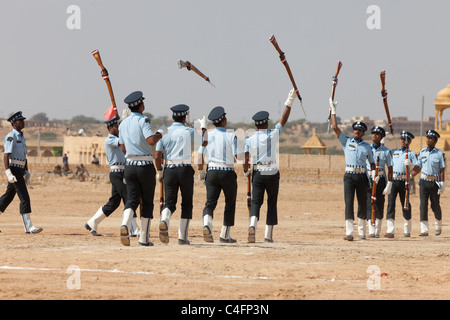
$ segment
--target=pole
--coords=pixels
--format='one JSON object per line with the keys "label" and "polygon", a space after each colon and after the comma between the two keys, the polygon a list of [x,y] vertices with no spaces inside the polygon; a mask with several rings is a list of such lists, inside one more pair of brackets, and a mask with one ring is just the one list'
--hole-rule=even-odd
{"label": "pole", "polygon": [[422,150],[422,141],[423,129],[423,125],[424,109],[424,96],[422,96],[422,108],[421,115],[420,132],[420,149],[418,150]]}

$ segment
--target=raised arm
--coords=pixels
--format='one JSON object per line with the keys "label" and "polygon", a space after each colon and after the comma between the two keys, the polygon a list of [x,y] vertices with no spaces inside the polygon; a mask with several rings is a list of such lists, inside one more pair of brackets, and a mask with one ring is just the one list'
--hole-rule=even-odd
{"label": "raised arm", "polygon": [[282,115],[280,122],[280,124],[284,127],[287,122],[290,115],[292,105],[293,105],[295,98],[299,97],[298,96],[294,89],[291,89],[291,90],[285,103],[285,109]]}
{"label": "raised arm", "polygon": [[330,102],[331,117],[332,123],[332,127],[334,131],[338,138],[339,138],[341,134],[341,130],[339,128],[337,124],[336,113],[337,102],[333,101],[330,97],[329,103]]}

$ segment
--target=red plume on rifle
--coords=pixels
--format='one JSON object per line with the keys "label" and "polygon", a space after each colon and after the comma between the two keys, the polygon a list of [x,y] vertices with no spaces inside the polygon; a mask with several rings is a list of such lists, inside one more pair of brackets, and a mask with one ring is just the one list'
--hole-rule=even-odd
{"label": "red plume on rifle", "polygon": [[209,77],[206,76],[192,64],[188,61],[186,61],[178,60],[178,66],[180,69],[185,68],[190,71],[192,70],[193,71],[209,83],[214,87],[215,87],[214,84],[211,83]]}
{"label": "red plume on rifle", "polygon": [[104,114],[107,120],[111,120],[114,116],[118,119],[121,117],[118,114],[117,108],[109,76],[107,69],[104,66],[101,59],[100,54],[98,50],[95,50],[91,52],[99,65],[101,69],[101,74],[107,85],[112,105]]}

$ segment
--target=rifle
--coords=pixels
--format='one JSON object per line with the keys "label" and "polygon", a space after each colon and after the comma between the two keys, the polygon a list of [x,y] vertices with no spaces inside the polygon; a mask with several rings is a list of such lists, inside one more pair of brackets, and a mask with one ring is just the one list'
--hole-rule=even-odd
{"label": "rifle", "polygon": [[179,61],[177,61],[179,69],[186,68],[190,71],[192,70],[193,71],[209,83],[214,87],[215,87],[215,85],[211,83],[209,77],[206,76],[192,64],[188,61],[177,60]]}
{"label": "rifle", "polygon": [[286,69],[292,84],[296,93],[297,93],[300,103],[300,104],[306,119],[306,115],[302,102],[302,98],[296,84],[291,71],[288,63],[285,57],[285,53],[281,50],[278,44],[274,35],[271,35],[270,40],[270,41],[273,45],[279,54],[280,59],[281,61],[284,65]]}
{"label": "rifle", "polygon": [[[372,183],[371,208],[371,224],[374,225],[375,225],[375,206],[377,198],[376,195],[377,184],[374,180]],[[375,172],[374,178],[378,176],[378,172],[380,159],[380,156],[381,150],[377,157]]]}
{"label": "rifle", "polygon": [[[409,175],[410,177],[409,167],[407,166],[405,166],[406,177],[405,180],[405,193],[404,210],[409,210],[409,205],[410,187],[410,180]],[[406,144],[406,154],[405,159],[408,159],[409,146],[407,141]]]}
{"label": "rifle", "polygon": [[160,181],[160,214],[164,206],[164,182],[162,181]]}
{"label": "rifle", "polygon": [[[338,81],[338,75],[342,66],[342,65],[341,61],[338,61],[336,72],[332,79],[333,79],[333,81],[331,93],[331,100],[334,101],[335,91]],[[330,130],[331,120],[331,109],[329,112],[328,121],[328,125],[327,132],[328,134]]]}
{"label": "rifle", "polygon": [[95,50],[91,52],[98,63],[101,69],[101,74],[107,85],[111,100],[112,104],[112,107],[114,111],[115,115],[115,116],[118,120],[120,117],[118,113],[112,88],[107,69],[104,66],[101,59],[100,54],[98,50]]}
{"label": "rifle", "polygon": [[[250,215],[252,201],[251,196],[251,181],[250,174],[247,178],[247,205],[249,213],[249,217]],[[250,170],[250,169],[251,168],[247,169]]]}
{"label": "rifle", "polygon": [[381,81],[382,85],[381,95],[383,99],[383,101],[386,113],[388,122],[390,129],[391,134],[393,135],[393,130],[392,123],[391,119],[388,105],[387,100],[387,92],[385,88],[385,76],[386,72],[384,71],[383,70],[380,74]]}

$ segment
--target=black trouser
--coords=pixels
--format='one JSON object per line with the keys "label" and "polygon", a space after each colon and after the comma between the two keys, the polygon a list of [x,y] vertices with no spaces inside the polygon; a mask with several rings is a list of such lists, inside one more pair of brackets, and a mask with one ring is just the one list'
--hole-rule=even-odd
{"label": "black trouser", "polygon": [[[386,186],[386,177],[384,176],[380,176],[380,178],[377,184],[376,193],[376,201],[374,206],[375,214],[375,218],[380,220],[383,219],[384,213],[385,196],[383,192]],[[372,189],[370,183],[368,184],[367,203],[367,220],[371,220],[371,203]]]}
{"label": "black trouser", "polygon": [[155,176],[156,172],[153,163],[148,165],[142,166],[125,165],[125,175],[127,190],[127,200],[125,205],[125,209],[131,209],[135,212],[139,205],[142,198],[142,204],[141,217],[153,219],[153,217],[155,185],[156,185]]}
{"label": "black trouser", "polygon": [[420,221],[428,221],[428,198],[431,203],[431,208],[434,213],[435,219],[440,221],[442,218],[442,213],[440,205],[440,195],[438,195],[438,187],[435,181],[428,181],[420,179],[419,183],[420,189]]}
{"label": "black trouser", "polygon": [[164,180],[164,195],[165,204],[163,208],[168,208],[172,214],[175,212],[177,202],[178,190],[180,190],[182,202],[181,203],[181,218],[186,219],[192,219],[193,203],[194,177],[194,169],[190,166],[184,166],[169,168],[170,167],[165,168],[163,180]]}
{"label": "black trouser", "polygon": [[25,180],[24,177],[25,168],[14,167],[10,167],[11,172],[16,178],[18,182],[12,183],[8,183],[6,192],[0,199],[0,211],[4,212],[9,205],[13,200],[16,194],[16,192],[20,200],[20,214],[24,214],[31,213],[31,208],[30,199]]}
{"label": "black trouser", "polygon": [[267,191],[267,210],[266,225],[278,225],[277,212],[277,203],[279,187],[279,183],[280,175],[278,171],[276,174],[268,174],[265,172],[253,171],[252,180],[252,203],[251,207],[250,216],[256,216],[259,221],[260,209],[262,205],[264,200],[264,195]]}
{"label": "black trouser", "polygon": [[357,217],[365,220],[367,215],[367,197],[368,179],[366,174],[359,174],[345,173],[343,180],[344,180],[344,187],[345,209],[345,220],[354,220],[354,205],[355,191],[358,203]]}
{"label": "black trouser", "polygon": [[237,177],[235,171],[215,170],[209,170],[206,175],[205,182],[207,193],[207,200],[203,212],[203,216],[210,215],[213,217],[213,213],[217,205],[218,199],[222,190],[223,190],[225,198],[225,206],[223,222],[223,226],[234,226],[236,202],[237,190]]}
{"label": "black trouser", "polygon": [[395,202],[398,194],[400,199],[404,220],[411,220],[411,213],[412,211],[410,202],[408,211],[404,209],[405,197],[405,191],[406,193],[405,184],[405,180],[393,180],[391,192],[388,197],[388,201],[387,212],[386,218],[395,220],[395,208],[396,206]]}
{"label": "black trouser", "polygon": [[112,185],[111,196],[106,204],[102,208],[104,214],[109,217],[120,205],[122,199],[125,206],[126,205],[127,197],[127,187],[123,180],[124,178],[124,172],[110,172],[109,177]]}

